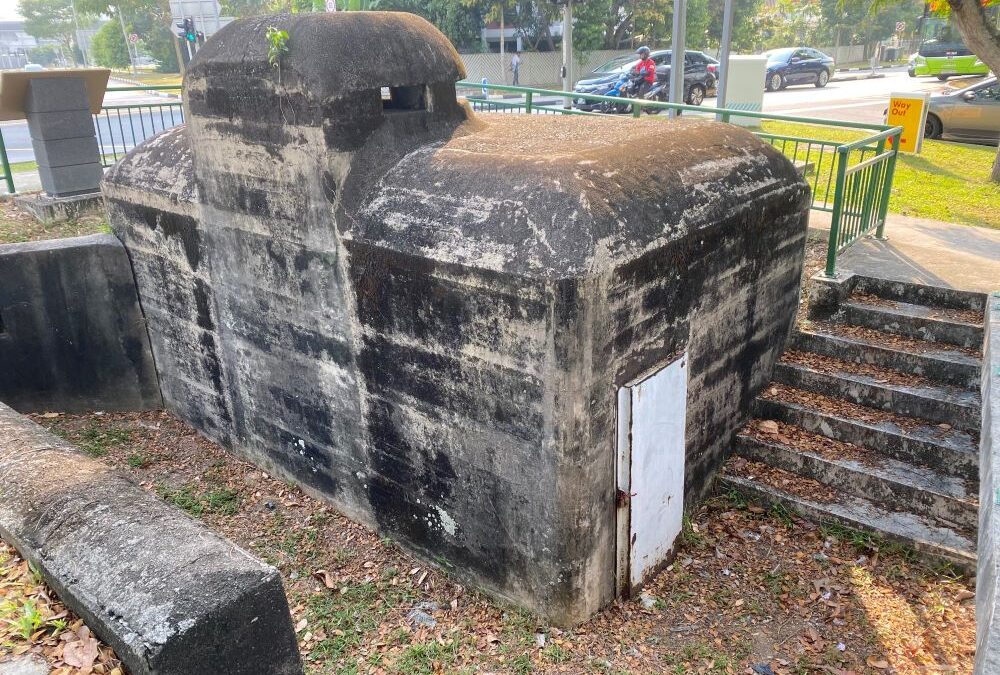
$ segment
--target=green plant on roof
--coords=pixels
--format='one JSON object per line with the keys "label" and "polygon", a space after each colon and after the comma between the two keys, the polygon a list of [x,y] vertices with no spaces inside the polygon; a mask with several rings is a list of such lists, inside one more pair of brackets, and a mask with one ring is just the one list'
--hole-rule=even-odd
{"label": "green plant on roof", "polygon": [[280,68],[280,60],[283,55],[288,52],[289,33],[285,30],[271,26],[268,27],[265,35],[268,42],[268,60],[272,67]]}

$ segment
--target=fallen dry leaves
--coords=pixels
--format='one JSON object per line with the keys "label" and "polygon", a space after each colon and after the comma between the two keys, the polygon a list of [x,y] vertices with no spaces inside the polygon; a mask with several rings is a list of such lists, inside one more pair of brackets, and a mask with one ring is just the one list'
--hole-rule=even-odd
{"label": "fallen dry leaves", "polygon": [[[148,489],[206,505],[200,516],[209,526],[278,567],[283,576],[303,657],[309,673],[441,673],[464,672],[523,673],[749,673],[752,666],[767,666],[775,675],[893,673],[925,673],[931,666],[957,673],[970,673],[974,646],[974,611],[969,580],[935,574],[902,554],[850,543],[835,533],[735,497],[714,497],[692,514],[675,561],[646,587],[644,600],[620,601],[571,631],[560,629],[469,589],[326,505],[224,452],[167,413],[36,416],[36,420],[72,440],[95,436],[93,429],[122,432],[108,437],[129,439],[106,447],[105,459]],[[209,494],[232,494],[233,509],[210,508]]]}
{"label": "fallen dry leaves", "polygon": [[103,644],[92,636],[88,627],[61,603],[49,589],[40,575],[7,544],[0,542],[0,663],[12,657],[24,657],[33,655],[42,659],[53,668],[51,675],[123,675],[124,671],[111,648]]}

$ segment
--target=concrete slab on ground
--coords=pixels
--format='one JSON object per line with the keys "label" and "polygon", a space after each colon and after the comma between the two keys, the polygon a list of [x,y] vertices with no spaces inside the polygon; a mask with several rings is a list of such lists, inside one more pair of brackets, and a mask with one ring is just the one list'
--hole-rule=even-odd
{"label": "concrete slab on ground", "polygon": [[[1000,230],[950,223],[889,213],[884,242],[868,236],[852,245],[838,257],[837,268],[863,275],[977,292],[989,292],[1000,289]],[[809,226],[812,234],[829,233],[830,213],[811,210]]]}

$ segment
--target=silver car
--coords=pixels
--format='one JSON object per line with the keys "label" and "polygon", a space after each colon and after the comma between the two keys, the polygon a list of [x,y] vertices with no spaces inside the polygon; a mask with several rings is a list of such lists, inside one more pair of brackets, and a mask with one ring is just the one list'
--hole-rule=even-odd
{"label": "silver car", "polygon": [[991,77],[979,83],[955,92],[931,97],[925,127],[925,138],[940,138],[996,144],[1000,141],[1000,83],[996,77]]}

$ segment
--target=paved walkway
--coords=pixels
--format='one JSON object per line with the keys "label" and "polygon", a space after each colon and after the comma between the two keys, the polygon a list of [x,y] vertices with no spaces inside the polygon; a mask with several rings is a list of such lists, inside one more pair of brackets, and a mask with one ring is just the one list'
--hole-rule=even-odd
{"label": "paved walkway", "polygon": [[[994,229],[962,225],[920,218],[889,214],[885,232],[887,239],[883,242],[868,236],[853,244],[838,257],[837,270],[847,270],[869,276],[981,292],[1000,291],[1000,229]],[[812,211],[810,217],[810,229],[829,232],[830,213]]]}

